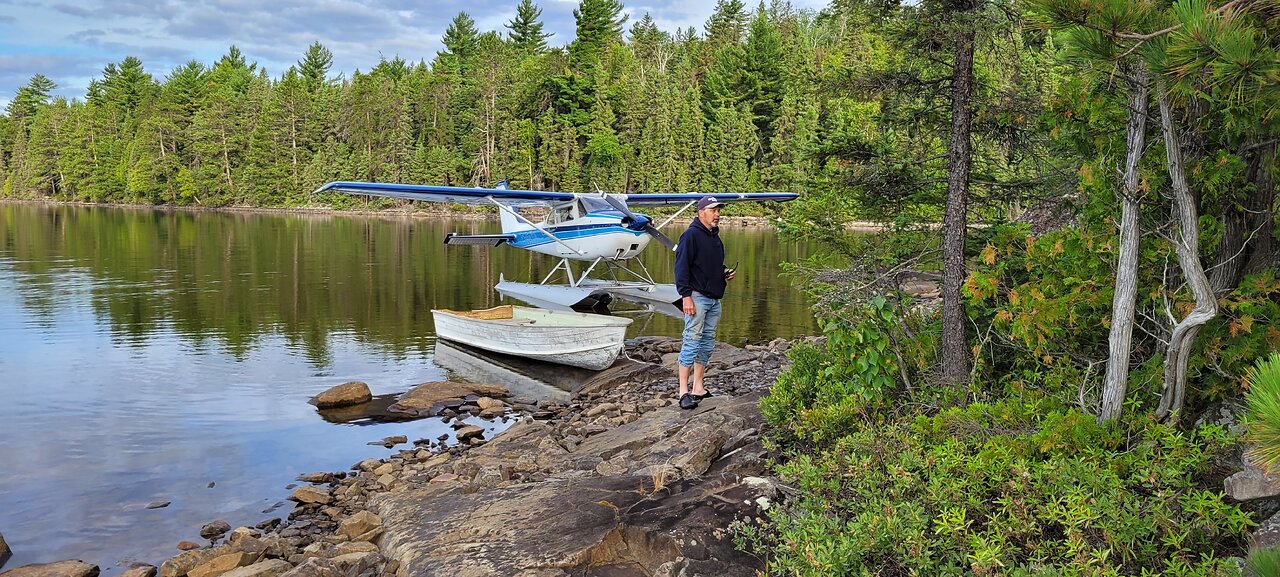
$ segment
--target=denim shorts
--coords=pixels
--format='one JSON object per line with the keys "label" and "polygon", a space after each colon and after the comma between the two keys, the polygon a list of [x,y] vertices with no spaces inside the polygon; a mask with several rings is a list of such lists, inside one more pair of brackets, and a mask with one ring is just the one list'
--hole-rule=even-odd
{"label": "denim shorts", "polygon": [[680,366],[689,367],[696,363],[706,365],[714,349],[716,332],[721,315],[721,301],[694,292],[692,296],[695,308],[695,315],[684,315],[685,326],[682,335],[682,342],[679,358]]}

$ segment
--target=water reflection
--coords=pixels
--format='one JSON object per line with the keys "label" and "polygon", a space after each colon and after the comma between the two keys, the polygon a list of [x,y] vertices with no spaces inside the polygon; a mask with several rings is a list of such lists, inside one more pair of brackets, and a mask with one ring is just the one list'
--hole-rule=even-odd
{"label": "water reflection", "polygon": [[[101,565],[108,575],[131,560],[157,563],[173,553],[178,539],[198,540],[199,525],[220,518],[240,526],[287,513],[287,509],[267,512],[288,493],[284,487],[299,473],[343,469],[361,459],[390,453],[365,443],[393,435],[430,439],[451,430],[437,420],[386,422],[369,414],[327,418],[305,402],[312,396],[344,380],[364,380],[381,399],[398,394],[418,383],[449,378],[444,361],[451,353],[436,348],[430,309],[487,308],[501,303],[492,288],[501,273],[512,279],[541,279],[554,264],[550,259],[509,248],[443,247],[445,232],[495,233],[496,223],[342,216],[180,212],[155,210],[0,204],[0,461],[0,529],[16,554],[5,567],[77,557]],[[778,277],[777,262],[802,258],[802,248],[778,243],[770,230],[725,230],[729,258],[743,263],[726,299],[721,338],[737,343],[813,332],[812,319],[803,300]],[[677,335],[679,320],[651,313],[633,323],[630,334]],[[558,384],[557,377],[513,370],[510,363],[481,359],[498,378]],[[672,253],[652,247],[643,258],[660,279],[671,268]],[[482,374],[472,361],[455,374]],[[145,509],[151,501],[173,501],[166,509]],[[564,394],[564,387],[543,385],[545,395]]]}
{"label": "water reflection", "polygon": [[446,341],[437,341],[434,360],[437,365],[448,370],[452,379],[481,384],[499,384],[508,388],[514,396],[524,396],[563,402],[568,400],[572,390],[592,377],[596,373],[586,369],[536,361],[482,350]]}

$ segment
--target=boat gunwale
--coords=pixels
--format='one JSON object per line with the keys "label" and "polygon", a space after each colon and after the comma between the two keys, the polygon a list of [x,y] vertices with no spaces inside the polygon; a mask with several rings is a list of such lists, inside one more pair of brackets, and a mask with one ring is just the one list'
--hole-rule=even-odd
{"label": "boat gunwale", "polygon": [[[630,326],[635,320],[628,318],[586,313],[562,311],[512,305],[499,305],[501,306],[471,311],[458,311],[447,309],[431,309],[433,314],[440,313],[461,321],[472,323],[499,324],[537,328],[547,327],[558,328],[601,328],[624,327]],[[558,316],[562,318],[572,318],[592,321],[587,324],[572,324],[548,322],[539,323],[543,319],[520,319],[515,316],[517,311],[534,311],[538,316],[545,316],[552,321]],[[482,313],[495,311],[509,307],[512,311],[512,316],[508,317],[488,319],[481,317],[471,316],[465,313]],[[500,321],[512,321],[504,323]]]}

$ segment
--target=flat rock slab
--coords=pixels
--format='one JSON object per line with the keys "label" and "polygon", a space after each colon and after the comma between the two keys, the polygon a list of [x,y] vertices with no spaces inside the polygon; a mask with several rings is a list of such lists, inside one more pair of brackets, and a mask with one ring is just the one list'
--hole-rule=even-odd
{"label": "flat rock slab", "polygon": [[676,373],[672,369],[649,363],[642,363],[622,358],[609,368],[599,372],[573,389],[572,396],[576,398],[590,394],[603,392],[627,383],[646,382],[675,377]]}
{"label": "flat rock slab", "polygon": [[[663,571],[670,575],[754,576],[759,562],[735,550],[725,528],[737,516],[760,514],[752,507],[763,490],[741,481],[741,471],[724,465],[728,458],[711,465],[723,447],[743,430],[759,427],[758,396],[710,398],[695,412],[669,407],[648,412],[641,419],[594,436],[570,452],[555,444],[543,423],[520,424],[486,446],[468,452],[454,469],[465,474],[420,488],[379,494],[369,504],[383,520],[382,552],[401,563],[400,577],[509,575],[531,577],[594,574],[647,576]],[[520,484],[503,483],[463,482],[477,469],[504,465],[518,471],[551,472],[545,480]],[[598,475],[596,468],[606,462],[616,465],[612,475]]]}
{"label": "flat rock slab", "polygon": [[0,576],[5,577],[97,577],[100,573],[99,566],[76,560],[67,560],[51,563],[26,565],[4,572],[0,572]]}
{"label": "flat rock slab", "polygon": [[462,400],[469,396],[484,397],[506,397],[510,395],[507,388],[497,385],[475,384],[450,381],[438,381],[419,384],[399,398],[388,410],[395,412],[421,413],[433,411],[441,402],[456,400]]}

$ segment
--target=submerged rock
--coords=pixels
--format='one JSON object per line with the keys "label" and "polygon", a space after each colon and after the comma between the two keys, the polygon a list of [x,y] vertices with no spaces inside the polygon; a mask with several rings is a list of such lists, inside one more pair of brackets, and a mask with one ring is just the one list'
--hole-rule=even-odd
{"label": "submerged rock", "polygon": [[309,402],[320,409],[343,407],[365,403],[372,399],[371,391],[366,383],[358,381],[351,381],[333,387],[312,398]]}
{"label": "submerged rock", "polygon": [[504,387],[496,385],[476,384],[447,381],[422,383],[400,397],[396,402],[387,409],[392,412],[413,413],[422,416],[433,416],[440,413],[446,408],[455,409],[465,404],[468,396],[503,397],[509,396],[509,391]]}

